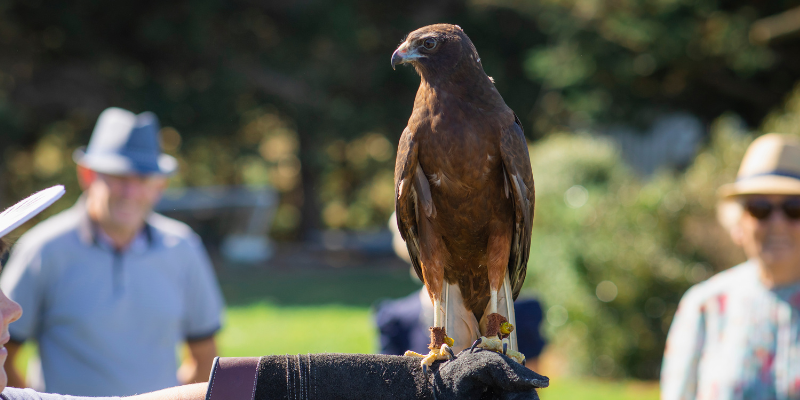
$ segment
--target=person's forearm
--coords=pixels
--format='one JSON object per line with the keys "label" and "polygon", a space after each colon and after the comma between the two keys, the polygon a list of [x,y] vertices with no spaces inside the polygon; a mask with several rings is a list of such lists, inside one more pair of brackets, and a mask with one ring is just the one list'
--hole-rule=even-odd
{"label": "person's forearm", "polygon": [[532,371],[539,373],[543,373],[540,370],[539,361],[538,357],[536,358],[532,358],[526,359],[526,364],[525,362],[526,367]]}
{"label": "person's forearm", "polygon": [[194,383],[205,382],[208,380],[213,363],[213,357],[209,360],[202,360],[186,359],[181,365],[178,372],[178,378],[181,384],[190,384]]}
{"label": "person's forearm", "polygon": [[191,383],[202,382],[207,382],[209,378],[210,372],[212,368],[214,359],[216,356],[215,352],[214,355],[210,357],[205,357],[197,361],[195,369]]}
{"label": "person's forearm", "polygon": [[125,399],[136,400],[204,400],[206,395],[208,385],[207,382],[174,387],[144,394],[128,397]]}
{"label": "person's forearm", "polygon": [[207,382],[213,364],[214,358],[218,355],[214,338],[211,337],[206,339],[195,341],[187,342],[188,353],[178,372],[178,380],[183,384],[202,382]]}
{"label": "person's forearm", "polygon": [[8,352],[8,356],[4,365],[4,367],[8,380],[6,385],[10,387],[23,388],[27,387],[24,379],[17,370],[14,364],[22,344],[14,342],[8,342],[5,346]]}

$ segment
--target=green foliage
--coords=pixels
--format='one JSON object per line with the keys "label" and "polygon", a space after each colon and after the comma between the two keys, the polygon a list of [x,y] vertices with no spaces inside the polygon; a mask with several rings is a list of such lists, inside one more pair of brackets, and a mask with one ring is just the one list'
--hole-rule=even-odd
{"label": "green foliage", "polygon": [[766,133],[772,132],[799,135],[800,137],[800,82],[794,86],[794,87],[783,106],[772,111],[764,120],[761,130]]}
{"label": "green foliage", "polygon": [[[742,259],[714,218],[715,188],[732,180],[749,138],[737,120],[722,114],[733,111],[754,127],[767,115],[763,130],[800,134],[800,89],[778,110],[800,75],[796,66],[797,40],[766,47],[748,39],[751,22],[799,5],[796,0],[766,2],[698,0],[619,1],[577,0],[510,1],[503,0],[376,2],[372,1],[232,2],[213,0],[162,2],[77,2],[0,0],[0,55],[0,108],[0,137],[3,204],[9,204],[46,185],[66,184],[66,198],[44,212],[42,218],[69,206],[79,195],[72,159],[73,149],[87,143],[96,115],[106,106],[122,106],[137,112],[152,110],[161,118],[164,149],[180,159],[181,170],[172,185],[270,184],[282,193],[273,231],[279,238],[296,238],[314,228],[357,229],[383,227],[393,207],[392,169],[395,146],[410,113],[419,77],[409,68],[389,69],[389,56],[406,33],[430,22],[456,22],[470,35],[504,99],[522,120],[530,139],[540,139],[531,151],[537,185],[537,207],[527,291],[539,291],[548,304],[548,332],[574,370],[604,376],[653,378],[657,374],[666,331],[678,299],[689,285]],[[557,132],[581,132],[616,122],[647,122],[648,115],[678,108],[714,122],[709,143],[686,173],[663,172],[645,182],[625,168],[609,140]],[[287,286],[264,284],[281,305],[293,296]],[[362,306],[374,288],[365,294],[350,289],[351,301]],[[322,283],[307,297],[333,298]],[[262,316],[276,311],[265,305],[251,314]],[[241,298],[243,305],[260,299]]]}
{"label": "green foliage", "polygon": [[47,213],[56,212],[78,196],[70,153],[77,147],[86,144],[97,114],[108,105],[156,112],[165,127],[165,147],[182,161],[173,185],[272,184],[283,193],[273,229],[280,238],[296,238],[314,228],[358,229],[382,227],[392,210],[392,170],[394,147],[407,121],[419,79],[409,67],[392,71],[387,60],[399,42],[409,31],[430,23],[449,22],[461,25],[477,45],[487,73],[494,77],[507,103],[518,113],[532,139],[555,131],[580,129],[606,123],[639,119],[651,109],[684,109],[710,120],[731,109],[754,125],[778,103],[800,74],[791,64],[798,49],[791,44],[768,48],[750,43],[747,32],[753,20],[777,13],[798,2],[791,0],[758,3],[672,0],[606,2],[587,0],[429,2],[417,0],[398,5],[361,0],[260,3],[212,0],[165,2],[118,1],[112,2],[0,1],[0,54],[14,55],[0,59],[0,136],[5,204],[48,184],[67,183],[68,197]]}
{"label": "green foliage", "polygon": [[531,156],[536,182],[537,200],[529,268],[525,289],[540,293],[546,304],[546,330],[554,345],[577,373],[593,373],[602,377],[657,378],[666,334],[678,301],[688,286],[706,278],[717,268],[728,268],[738,261],[737,253],[714,220],[715,190],[721,184],[732,180],[744,149],[750,139],[731,118],[721,118],[715,125],[711,143],[685,175],[665,171],[650,180],[642,181],[622,163],[609,139],[579,135],[553,134],[531,147]]}
{"label": "green foliage", "polygon": [[[787,68],[780,60],[783,49],[768,48],[754,43],[749,39],[750,25],[758,18],[775,13],[792,3],[765,5],[739,1],[720,3],[713,1],[630,1],[608,2],[589,0],[516,1],[485,0],[475,3],[487,8],[498,7],[511,9],[534,21],[547,40],[526,53],[524,64],[527,77],[541,85],[540,102],[532,112],[535,126],[540,132],[547,132],[565,125],[575,129],[602,123],[641,118],[644,110],[666,108],[682,108],[712,120],[724,110],[734,110],[756,124],[769,108],[778,104],[780,98],[765,94],[766,90],[756,87],[744,88],[743,81],[770,81],[764,71]],[[713,104],[704,103],[710,87],[725,93]],[[742,109],[735,102],[746,102],[755,105],[760,111]],[[586,107],[585,98],[599,96],[593,107]],[[742,91],[733,93],[734,86]]]}

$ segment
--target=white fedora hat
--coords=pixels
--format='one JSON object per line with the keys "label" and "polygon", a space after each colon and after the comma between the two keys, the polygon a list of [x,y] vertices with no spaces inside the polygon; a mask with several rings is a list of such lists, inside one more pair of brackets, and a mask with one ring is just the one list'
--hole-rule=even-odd
{"label": "white fedora hat", "polygon": [[62,196],[65,192],[64,186],[58,185],[37,192],[11,206],[0,214],[0,239],[4,236],[32,218],[34,216],[51,205]]}
{"label": "white fedora hat", "polygon": [[88,146],[77,149],[73,155],[74,161],[80,165],[102,173],[126,175],[131,174],[157,174],[168,175],[174,173],[177,168],[177,160],[172,156],[162,153],[159,138],[160,125],[155,114],[146,112],[137,115],[121,108],[112,107],[103,111],[99,116]]}
{"label": "white fedora hat", "polygon": [[723,198],[740,195],[761,194],[800,195],[800,138],[784,134],[770,133],[757,138],[748,148],[744,156],[735,182],[724,185],[718,191],[719,196]]}

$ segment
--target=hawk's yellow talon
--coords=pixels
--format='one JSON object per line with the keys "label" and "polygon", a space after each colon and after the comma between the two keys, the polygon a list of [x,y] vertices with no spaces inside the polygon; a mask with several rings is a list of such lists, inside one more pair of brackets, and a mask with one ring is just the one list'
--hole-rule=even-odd
{"label": "hawk's yellow talon", "polygon": [[404,353],[404,356],[418,357],[422,358],[420,365],[424,367],[423,368],[431,366],[434,362],[442,360],[444,361],[449,360],[451,356],[446,350],[447,345],[445,343],[441,348],[437,349],[433,349],[426,355],[417,353],[413,351],[409,350]]}
{"label": "hawk's yellow talon", "polygon": [[514,329],[514,327],[511,323],[507,322],[503,322],[500,326],[500,331],[503,335],[507,335],[511,333]]}

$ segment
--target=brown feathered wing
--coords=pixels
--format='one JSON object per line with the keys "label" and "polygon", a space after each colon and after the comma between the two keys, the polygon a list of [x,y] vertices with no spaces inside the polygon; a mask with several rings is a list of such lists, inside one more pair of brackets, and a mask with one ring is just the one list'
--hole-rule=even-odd
{"label": "brown feathered wing", "polygon": [[518,297],[526,275],[531,239],[532,222],[534,215],[535,193],[534,182],[527,144],[520,121],[515,115],[515,122],[502,132],[500,147],[508,190],[514,207],[515,215],[515,222],[508,267],[509,278],[514,300]]}
{"label": "brown feathered wing", "polygon": [[415,140],[414,134],[407,126],[402,135],[398,146],[394,177],[395,183],[396,218],[399,232],[406,243],[412,265],[419,279],[424,282],[420,260],[419,238],[417,220],[417,191],[413,189],[418,163],[418,144]]}

